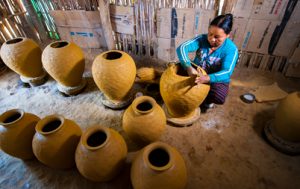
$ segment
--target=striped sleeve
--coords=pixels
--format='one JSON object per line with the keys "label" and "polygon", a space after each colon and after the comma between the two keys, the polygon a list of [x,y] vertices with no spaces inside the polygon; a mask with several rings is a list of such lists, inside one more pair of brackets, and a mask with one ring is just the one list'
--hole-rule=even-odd
{"label": "striped sleeve", "polygon": [[188,55],[190,53],[188,52],[193,52],[197,50],[198,50],[199,46],[200,48],[199,43],[200,39],[204,36],[202,35],[200,35],[196,37],[183,43],[177,48],[176,52],[180,62],[183,67],[183,68],[187,69],[186,68],[191,66],[191,61]]}
{"label": "striped sleeve", "polygon": [[226,54],[224,58],[221,59],[222,63],[222,67],[220,71],[212,74],[209,74],[211,83],[224,82],[229,81],[230,79],[231,74],[232,74],[238,58],[238,52],[237,48],[230,48],[232,49],[228,49]]}

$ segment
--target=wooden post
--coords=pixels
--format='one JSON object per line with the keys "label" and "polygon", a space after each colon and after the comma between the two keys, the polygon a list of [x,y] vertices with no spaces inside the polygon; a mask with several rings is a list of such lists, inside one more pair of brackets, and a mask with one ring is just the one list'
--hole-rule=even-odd
{"label": "wooden post", "polygon": [[98,0],[100,16],[102,24],[102,27],[105,39],[107,44],[108,50],[111,50],[116,49],[116,44],[114,38],[113,39],[112,28],[110,19],[109,6],[109,1],[107,0]]}

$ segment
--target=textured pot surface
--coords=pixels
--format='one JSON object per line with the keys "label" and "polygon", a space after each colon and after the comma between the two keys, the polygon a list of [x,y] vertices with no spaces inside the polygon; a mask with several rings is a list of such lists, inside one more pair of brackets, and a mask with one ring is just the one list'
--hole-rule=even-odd
{"label": "textured pot surface", "polygon": [[48,45],[44,50],[42,54],[42,61],[43,65],[46,70],[56,81],[65,86],[70,87],[76,86],[80,84],[82,80],[82,76],[84,71],[85,66],[85,62],[84,55],[80,47],[73,43],[65,41],[57,41],[59,42],[54,42]]}
{"label": "textured pot surface", "polygon": [[22,110],[18,109],[12,109],[0,115],[0,147],[3,151],[12,156],[22,159],[30,159],[34,157],[32,149],[32,140],[35,133],[35,127],[40,118],[35,115],[30,113],[26,113]]}
{"label": "textured pot surface", "polygon": [[139,68],[137,71],[137,77],[142,81],[150,81],[155,79],[156,77],[156,72],[154,68],[146,67],[141,67],[143,68]]}
{"label": "textured pot surface", "polygon": [[184,160],[176,149],[164,143],[160,142],[156,142],[149,145],[142,149],[134,160],[132,165],[131,172],[131,178],[132,184],[134,189],[164,189],[168,188],[177,189],[184,189],[187,182],[187,172]]}
{"label": "textured pot surface", "polygon": [[[194,83],[196,77],[189,77],[186,72],[182,69],[180,65],[171,64],[165,71],[162,75],[160,81],[160,92],[163,99],[170,115],[174,117],[183,117],[188,116],[193,113],[195,109],[199,107],[206,97],[210,89],[210,86],[206,84],[198,84],[198,85]],[[204,75],[206,75],[205,71],[201,70]]]}
{"label": "textured pot surface", "polygon": [[41,76],[43,73],[41,58],[42,51],[41,50],[39,46],[32,40],[27,38],[17,37],[19,38],[12,39],[5,42],[2,46],[0,52],[1,57],[4,63],[11,69],[20,75],[27,77],[31,77],[32,78]]}
{"label": "textured pot surface", "polygon": [[131,89],[135,79],[136,75],[136,67],[134,61],[131,56],[126,53],[122,51],[114,50],[110,50],[112,51],[107,51],[102,53],[96,57],[93,63],[92,68],[92,72],[93,78],[95,82],[98,87],[110,100],[115,101],[121,101],[125,100],[129,93]]}
{"label": "textured pot surface", "polygon": [[275,115],[274,128],[277,134],[282,138],[288,141],[295,142],[300,142],[300,92],[295,92],[290,94],[284,99],[280,102],[276,110]]}
{"label": "textured pot surface", "polygon": [[83,134],[77,148],[76,153],[76,165],[80,173],[86,178],[93,181],[99,182],[103,182],[108,181],[115,177],[121,170],[125,162],[127,153],[127,147],[125,142],[121,135],[117,132],[115,130],[98,125],[96,125],[87,129]]}
{"label": "textured pot surface", "polygon": [[79,126],[74,122],[70,120],[66,119],[61,116],[57,115],[51,115],[47,116],[39,121],[36,126],[36,133],[34,136],[32,143],[33,151],[38,160],[48,166],[53,168],[62,169],[72,168],[75,164],[75,151],[81,136],[81,130]]}
{"label": "textured pot surface", "polygon": [[122,121],[122,126],[124,130],[133,141],[140,143],[149,143],[158,140],[162,134],[165,130],[166,126],[166,117],[164,112],[160,106],[156,102],[154,99],[148,96],[140,96],[134,100],[132,104],[128,107],[124,113]]}

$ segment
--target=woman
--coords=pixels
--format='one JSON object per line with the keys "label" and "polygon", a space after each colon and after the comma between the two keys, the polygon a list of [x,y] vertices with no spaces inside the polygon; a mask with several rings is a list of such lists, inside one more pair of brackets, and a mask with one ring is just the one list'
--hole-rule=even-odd
{"label": "woman", "polygon": [[[233,22],[233,18],[232,14],[228,14],[217,16],[210,24],[208,30],[208,34],[203,34],[196,37],[181,44],[177,49],[177,54],[182,66],[185,68],[190,76],[197,75],[195,82],[196,84],[209,83],[211,87],[208,95],[204,101],[201,106],[201,110],[204,111],[208,108],[212,107],[213,103],[218,104],[223,104],[228,93],[230,78],[233,71],[238,58],[238,50],[236,46],[233,41],[229,39],[229,35],[231,31]],[[196,51],[196,56],[193,62],[198,65],[206,71],[208,75],[203,75],[191,66],[191,61],[188,56],[188,52],[192,52]]]}

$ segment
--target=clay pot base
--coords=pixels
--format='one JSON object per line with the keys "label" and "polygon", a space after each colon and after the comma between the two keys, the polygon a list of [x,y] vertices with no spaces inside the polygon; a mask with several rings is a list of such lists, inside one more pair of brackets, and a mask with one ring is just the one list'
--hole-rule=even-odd
{"label": "clay pot base", "polygon": [[292,142],[287,141],[281,138],[274,132],[273,125],[274,120],[270,120],[264,128],[264,132],[269,142],[277,149],[282,152],[287,154],[296,155],[300,154],[300,143]]}
{"label": "clay pot base", "polygon": [[197,108],[192,115],[188,117],[176,118],[172,117],[168,112],[167,108],[166,107],[164,103],[162,107],[166,115],[167,121],[168,122],[176,126],[184,127],[186,126],[190,126],[200,118],[200,112],[201,114],[200,108]]}
{"label": "clay pot base", "polygon": [[100,99],[103,105],[109,108],[114,109],[116,110],[125,108],[129,105],[130,105],[133,99],[133,95],[131,94],[130,94],[128,99],[124,101],[115,102],[108,99],[104,94],[104,93],[101,92],[101,94]]}
{"label": "clay pot base", "polygon": [[58,83],[57,82],[57,87],[60,92],[70,96],[72,95],[76,95],[83,91],[83,89],[86,87],[87,83],[87,82],[83,77],[81,82],[78,86],[70,87],[64,86]]}
{"label": "clay pot base", "polygon": [[44,84],[47,80],[48,79],[47,74],[44,70],[43,73],[41,76],[33,78],[29,77],[27,77],[20,75],[20,78],[22,82],[28,84],[32,87],[38,86]]}

